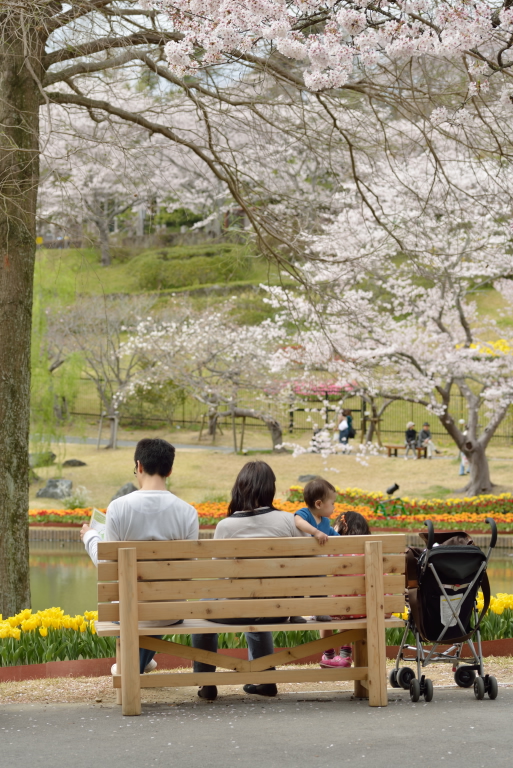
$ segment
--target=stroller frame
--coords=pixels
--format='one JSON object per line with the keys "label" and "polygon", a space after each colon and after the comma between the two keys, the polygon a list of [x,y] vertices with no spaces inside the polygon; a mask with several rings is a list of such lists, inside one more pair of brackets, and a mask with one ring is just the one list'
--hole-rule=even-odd
{"label": "stroller frame", "polygon": [[[484,672],[479,614],[475,598],[472,606],[473,626],[469,634],[462,623],[459,613],[459,607],[472,592],[476,584],[480,583],[497,540],[497,529],[493,518],[487,518],[486,522],[491,526],[491,540],[487,554],[462,596],[458,595],[458,609],[455,608],[434,566],[428,561],[427,565],[438,585],[441,595],[446,600],[452,615],[429,650],[425,650],[422,644],[422,638],[414,619],[411,605],[408,606],[408,617],[394,668],[390,674],[391,687],[409,689],[411,701],[417,702],[422,694],[426,701],[431,701],[433,696],[433,684],[423,673],[423,669],[430,664],[452,663],[455,674],[455,681],[459,687],[473,687],[476,699],[483,699],[486,692],[491,699],[497,698],[498,688],[496,679]],[[451,624],[453,618],[465,639],[454,643],[445,650],[439,649]],[[437,536],[443,539],[455,535],[454,531],[435,534],[432,522],[427,520],[428,535],[421,534],[422,538],[427,538],[427,550],[431,550]],[[409,667],[400,667],[401,662],[415,662],[417,674]],[[415,645],[408,644],[407,639],[410,631],[415,639]],[[469,655],[463,656],[463,646],[468,645]],[[414,652],[414,655],[404,656],[405,652]]]}

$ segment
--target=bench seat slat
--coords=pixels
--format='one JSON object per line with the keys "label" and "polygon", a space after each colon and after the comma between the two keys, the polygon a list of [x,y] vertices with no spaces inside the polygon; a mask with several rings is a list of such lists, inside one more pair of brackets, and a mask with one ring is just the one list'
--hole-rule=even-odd
{"label": "bench seat slat", "polygon": [[[340,620],[334,620],[330,623],[320,622],[308,619],[306,623],[300,625],[287,623],[278,625],[271,623],[263,625],[257,625],[251,624],[235,626],[230,626],[200,619],[189,619],[178,625],[172,625],[164,627],[158,626],[153,627],[139,625],[138,634],[142,636],[149,636],[157,634],[172,635],[180,635],[218,633],[233,633],[263,631],[289,631],[331,629],[339,631],[366,628],[367,624],[366,619]],[[98,636],[105,636],[118,637],[120,633],[119,624],[109,621],[96,621],[95,626]],[[405,622],[401,619],[395,618],[385,619],[385,627],[390,628],[404,628]]]}
{"label": "bench seat slat", "polygon": [[[98,560],[117,560],[117,552],[119,548],[136,548],[138,560],[167,559],[258,557],[262,558],[268,556],[279,557],[312,556],[312,541],[311,537],[289,538],[229,539],[185,541],[173,541],[99,542],[98,547]],[[366,541],[382,541],[383,553],[401,553],[406,545],[406,534],[380,534],[368,536],[330,537],[319,553],[324,555],[345,553],[352,554],[364,554]]]}
{"label": "bench seat slat", "polygon": [[[313,669],[304,669],[288,668],[284,670],[269,670],[261,672],[252,672],[250,676],[253,683],[258,684],[262,683],[311,682],[345,680],[365,680],[368,673],[367,667],[327,669],[319,668]],[[139,676],[141,688],[176,687],[211,685],[239,685],[243,682],[247,682],[248,673],[240,673],[235,672],[210,672],[200,673],[188,672],[154,673]],[[121,676],[117,675],[113,677],[113,688],[121,688]]]}
{"label": "bench seat slat", "polygon": [[[164,620],[199,618],[213,619],[254,617],[256,612],[259,617],[269,616],[272,622],[272,617],[298,615],[355,615],[365,613],[366,605],[366,597],[342,597],[261,599],[257,603],[253,600],[226,600],[152,603],[139,603],[138,608],[139,621]],[[100,603],[98,607],[99,621],[119,621],[119,603]],[[404,595],[399,595],[384,596],[384,609],[386,613],[398,612],[404,610]]]}
{"label": "bench seat slat", "polygon": [[[309,591],[314,591],[319,595],[329,595],[334,592],[342,591],[346,595],[361,595],[366,593],[364,576],[345,576],[343,582],[334,581],[334,577],[329,576],[324,578],[320,577],[313,583],[311,578],[292,578],[226,579],[221,582],[216,580],[178,581],[166,581],[144,582],[138,584],[138,600],[143,601],[175,600],[182,599],[235,598],[302,597]],[[98,583],[98,602],[106,602],[120,599],[118,583]],[[404,587],[404,575],[388,575],[384,577],[385,592],[390,593],[402,592]]]}
{"label": "bench seat slat", "polygon": [[[336,575],[351,575],[364,573],[363,556],[347,557],[308,557],[263,559],[258,558],[245,560],[241,559],[182,561],[165,560],[155,561],[139,561],[137,565],[137,577],[139,581],[150,581],[186,578],[239,578],[282,577]],[[388,554],[383,557],[384,572],[389,574],[405,572],[405,554]],[[107,562],[98,564],[98,578],[100,582],[116,581],[118,577],[117,562]]]}

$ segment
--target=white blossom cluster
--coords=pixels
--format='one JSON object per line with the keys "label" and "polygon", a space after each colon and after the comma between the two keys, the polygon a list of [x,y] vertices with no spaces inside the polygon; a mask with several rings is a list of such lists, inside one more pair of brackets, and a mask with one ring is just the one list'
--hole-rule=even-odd
{"label": "white blossom cluster", "polygon": [[[175,29],[183,34],[183,40],[168,42],[165,52],[173,69],[179,76],[196,71],[200,66],[219,63],[250,52],[258,54],[267,40],[283,55],[306,64],[303,80],[309,89],[319,90],[344,86],[350,79],[355,59],[373,67],[379,60],[396,60],[424,55],[453,60],[467,54],[484,66],[482,71],[489,75],[507,65],[509,40],[513,26],[513,9],[500,7],[494,0],[412,0],[401,0],[373,2],[348,0],[336,3],[324,0],[244,0],[153,0],[152,7],[165,12],[172,21]],[[194,49],[198,47],[205,51],[199,59]],[[318,25],[313,33],[311,25]]]}

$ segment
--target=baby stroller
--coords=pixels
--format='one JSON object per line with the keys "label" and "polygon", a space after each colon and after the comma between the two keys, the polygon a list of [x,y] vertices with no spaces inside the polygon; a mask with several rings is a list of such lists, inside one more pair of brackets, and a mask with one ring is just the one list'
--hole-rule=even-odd
{"label": "baby stroller", "polygon": [[[449,663],[453,665],[454,679],[458,687],[467,688],[473,686],[476,699],[482,700],[487,692],[489,699],[496,699],[499,687],[494,676],[484,674],[480,631],[479,626],[490,604],[490,587],[486,570],[489,559],[497,540],[497,528],[493,519],[486,518],[491,530],[490,546],[486,555],[466,533],[453,531],[435,532],[431,521],[425,522],[429,532],[419,534],[427,543],[427,549],[408,548],[406,568],[407,593],[409,602],[407,623],[397,657],[395,668],[391,671],[389,680],[392,687],[409,690],[411,700],[416,703],[422,694],[427,703],[433,698],[433,684],[421,671],[431,663]],[[484,606],[478,616],[477,595],[480,588],[483,592]],[[417,667],[417,676],[410,666],[399,667],[401,662],[415,662]],[[456,535],[463,544],[444,543]],[[415,645],[409,645],[407,641],[410,631],[415,639]],[[424,649],[421,642],[433,644],[431,649]],[[467,643],[469,655],[463,656],[463,647]],[[446,650],[439,647],[443,644],[451,646]],[[405,652],[415,652],[407,657]]]}

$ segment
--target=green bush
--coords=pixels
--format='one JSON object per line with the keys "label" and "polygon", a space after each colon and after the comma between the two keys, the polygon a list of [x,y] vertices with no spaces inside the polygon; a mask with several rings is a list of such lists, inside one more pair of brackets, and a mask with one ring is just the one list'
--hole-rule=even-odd
{"label": "green bush", "polygon": [[141,290],[156,290],[191,287],[219,283],[228,283],[246,278],[251,271],[251,260],[246,250],[239,246],[227,244],[210,244],[205,246],[166,248],[148,251],[135,258],[132,263],[138,275],[138,282]]}

